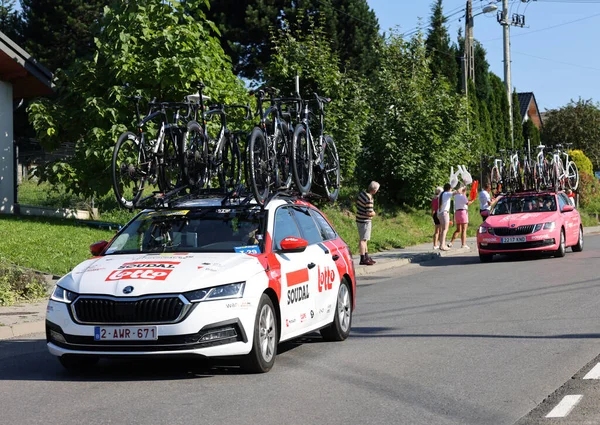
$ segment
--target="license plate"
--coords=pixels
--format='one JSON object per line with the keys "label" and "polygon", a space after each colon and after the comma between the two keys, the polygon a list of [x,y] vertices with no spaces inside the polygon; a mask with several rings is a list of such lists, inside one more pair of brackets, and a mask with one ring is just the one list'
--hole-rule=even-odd
{"label": "license plate", "polygon": [[153,340],[158,340],[157,326],[131,327],[97,327],[94,328],[94,340],[99,341],[113,341],[117,340],[124,341]]}
{"label": "license plate", "polygon": [[507,237],[501,238],[501,243],[513,243],[526,242],[526,237],[524,236],[520,236],[522,237]]}

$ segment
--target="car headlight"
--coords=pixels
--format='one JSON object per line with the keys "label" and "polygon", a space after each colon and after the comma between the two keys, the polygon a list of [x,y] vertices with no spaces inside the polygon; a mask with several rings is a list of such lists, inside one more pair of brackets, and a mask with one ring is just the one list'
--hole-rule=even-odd
{"label": "car headlight", "polygon": [[238,282],[230,284],[201,289],[184,293],[184,296],[191,302],[199,302],[213,300],[235,298],[241,298],[243,295],[245,286],[245,282]]}
{"label": "car headlight", "polygon": [[483,226],[480,226],[478,232],[479,233],[481,234],[486,233],[488,232],[488,228]]}
{"label": "car headlight", "polygon": [[554,230],[555,228],[555,222],[548,222],[543,224],[543,229],[548,230]]}
{"label": "car headlight", "polygon": [[540,223],[535,225],[532,233],[534,233],[542,229],[544,225],[543,223]]}
{"label": "car headlight", "polygon": [[77,298],[78,294],[74,292],[69,291],[57,285],[54,289],[50,298],[50,299],[55,301],[69,304]]}

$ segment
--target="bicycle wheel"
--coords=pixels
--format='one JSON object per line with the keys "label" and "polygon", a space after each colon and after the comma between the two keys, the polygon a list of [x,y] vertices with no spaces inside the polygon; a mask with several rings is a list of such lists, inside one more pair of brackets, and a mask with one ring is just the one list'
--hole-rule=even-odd
{"label": "bicycle wheel", "polygon": [[240,184],[242,171],[241,166],[241,155],[238,140],[236,134],[231,134],[225,138],[222,148],[219,154],[217,171],[220,187],[227,192],[234,190]]}
{"label": "bicycle wheel", "polygon": [[323,186],[327,197],[332,203],[336,200],[339,194],[340,184],[340,162],[336,146],[332,138],[328,134],[324,138],[323,150],[320,171],[322,175]]}
{"label": "bicycle wheel", "polygon": [[183,137],[184,139],[183,145],[185,150],[183,157],[183,180],[192,187],[200,189],[206,185],[208,178],[208,147],[203,129],[197,121],[192,121],[187,124],[187,129]]}
{"label": "bicycle wheel", "polygon": [[501,183],[501,178],[500,173],[497,166],[494,166],[491,171],[490,178],[490,183],[493,191],[494,190],[495,191]]}
{"label": "bicycle wheel", "polygon": [[292,181],[292,174],[290,164],[290,152],[291,138],[288,124],[285,122],[281,122],[281,128],[276,130],[274,140],[276,152],[275,171],[274,176],[275,190],[285,190],[290,188]]}
{"label": "bicycle wheel", "polygon": [[163,143],[163,153],[161,162],[159,164],[159,181],[158,179],[159,188],[163,193],[170,192],[181,184],[182,167],[179,145],[179,139],[177,134],[173,134],[169,131],[165,133]]}
{"label": "bicycle wheel", "polygon": [[113,152],[112,165],[112,177],[114,193],[118,203],[123,207],[133,209],[139,200],[142,194],[146,179],[149,177],[150,163],[146,161],[146,156],[141,144],[140,140],[134,133],[127,131],[122,134],[118,139]]}
{"label": "bicycle wheel", "polygon": [[578,188],[579,178],[578,170],[576,165],[573,161],[569,161],[568,165],[567,166],[567,185],[568,185],[570,189],[575,190]]}
{"label": "bicycle wheel", "polygon": [[559,172],[559,168],[557,164],[556,163],[552,163],[550,167],[550,183],[553,189],[553,190],[558,191],[559,189],[559,176],[560,176]]}
{"label": "bicycle wheel", "polygon": [[261,204],[265,201],[269,194],[270,172],[268,165],[268,151],[267,142],[263,132],[260,128],[255,127],[250,136],[247,149],[247,162],[246,166],[250,188],[254,194],[257,202]]}
{"label": "bicycle wheel", "polygon": [[295,130],[292,141],[291,166],[295,185],[299,192],[303,195],[307,194],[310,190],[312,182],[312,174],[313,170],[311,146],[309,142],[305,125],[298,125]]}

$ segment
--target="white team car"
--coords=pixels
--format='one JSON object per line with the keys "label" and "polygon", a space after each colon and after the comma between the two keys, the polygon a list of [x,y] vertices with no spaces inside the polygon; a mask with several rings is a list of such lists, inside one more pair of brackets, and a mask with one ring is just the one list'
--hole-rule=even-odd
{"label": "white team car", "polygon": [[354,267],[349,249],[321,212],[309,203],[293,198],[276,197],[263,207],[247,202],[213,198],[188,200],[163,209],[144,210],[123,228],[110,243],[104,241],[90,246],[94,257],[78,265],[57,283],[47,307],[46,333],[49,351],[68,369],[76,370],[95,365],[100,357],[195,355],[209,357],[238,357],[243,368],[251,372],[266,372],[274,365],[278,343],[319,329],[325,340],[342,341],[349,335],[356,294]]}

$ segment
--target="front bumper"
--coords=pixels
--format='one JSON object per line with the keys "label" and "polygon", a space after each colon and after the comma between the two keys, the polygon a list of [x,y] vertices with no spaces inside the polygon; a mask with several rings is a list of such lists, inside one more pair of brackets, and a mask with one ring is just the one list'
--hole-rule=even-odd
{"label": "front bumper", "polygon": [[551,251],[558,249],[558,239],[551,234],[533,235],[525,235],[525,242],[504,242],[506,237],[493,236],[488,234],[484,236],[480,235],[478,237],[478,249],[480,254],[508,253],[521,252],[528,252]]}
{"label": "front bumper", "polygon": [[[70,314],[67,304],[49,301],[46,324],[46,331],[48,346],[50,353],[57,356],[68,354],[97,355],[102,357],[125,356],[156,356],[189,354],[210,357],[244,355],[251,351],[257,302],[244,299],[244,304],[238,300],[226,300],[201,303],[194,309],[180,323],[155,325],[159,336],[156,340],[136,341],[98,341],[94,339],[95,327],[100,325],[84,325],[74,322]],[[214,338],[214,336],[227,329],[227,337]],[[106,326],[118,326],[118,324],[111,323]]]}

